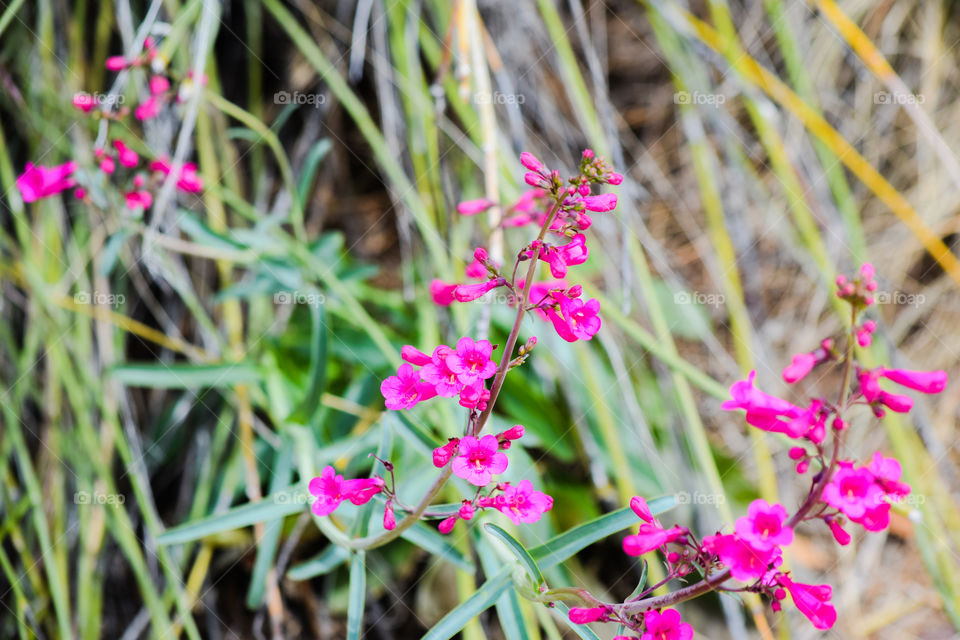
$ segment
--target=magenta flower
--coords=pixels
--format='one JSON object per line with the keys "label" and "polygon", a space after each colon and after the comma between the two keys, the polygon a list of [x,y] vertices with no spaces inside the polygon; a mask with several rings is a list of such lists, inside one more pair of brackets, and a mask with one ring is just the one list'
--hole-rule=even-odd
{"label": "magenta flower", "polygon": [[793,356],[792,363],[782,371],[782,375],[785,382],[792,384],[802,379],[811,372],[817,362],[815,355],[811,353],[801,353]]}
{"label": "magenta flower", "polygon": [[453,292],[454,298],[460,302],[466,302],[474,300],[481,297],[490,291],[506,284],[506,280],[502,277],[497,277],[481,283],[457,285]]}
{"label": "magenta flower", "polygon": [[106,69],[113,71],[120,71],[132,65],[122,56],[111,56],[106,59],[105,64]]}
{"label": "magenta flower", "polygon": [[559,297],[559,304],[562,316],[550,308],[544,308],[559,336],[570,343],[579,339],[590,340],[599,330],[601,326],[601,319],[599,315],[599,303],[595,298],[585,302],[579,298],[573,299],[565,297]]}
{"label": "magenta flower", "polygon": [[430,285],[430,292],[434,303],[438,306],[449,306],[455,301],[454,292],[458,287],[457,283],[451,284],[435,278]]}
{"label": "magenta flower", "polygon": [[166,92],[170,87],[169,81],[166,77],[157,75],[150,78],[149,85],[150,95],[157,96]]}
{"label": "magenta flower", "polygon": [[443,534],[449,534],[454,527],[457,521],[457,516],[451,516],[441,521],[438,526],[439,532]]}
{"label": "magenta flower", "polygon": [[444,467],[456,453],[459,445],[460,440],[457,438],[450,438],[448,442],[444,445],[434,449],[432,457],[434,466],[438,468]]}
{"label": "magenta flower", "polygon": [[462,215],[471,216],[482,212],[497,204],[485,198],[481,198],[479,199],[465,201],[458,204],[457,211]]}
{"label": "magenta flower", "polygon": [[134,114],[137,120],[146,121],[158,117],[160,110],[160,102],[156,96],[150,96],[139,104],[134,110]]}
{"label": "magenta flower", "polygon": [[570,621],[576,624],[585,624],[597,621],[607,615],[607,610],[605,607],[583,608],[575,607],[570,609],[568,614]]}
{"label": "magenta flower", "polygon": [[666,544],[687,533],[685,528],[677,527],[667,530],[662,528],[658,521],[651,523],[644,523],[638,526],[638,534],[632,534],[625,537],[623,543],[624,552],[632,556],[640,556],[659,548]]}
{"label": "magenta flower", "polygon": [[454,351],[448,345],[438,345],[432,354],[430,363],[424,365],[420,372],[422,379],[434,387],[436,394],[442,397],[453,397],[457,395],[463,390],[464,386],[459,380],[457,374],[447,365],[447,357]]}
{"label": "magenta flower", "polygon": [[309,492],[317,498],[312,507],[313,512],[318,516],[325,516],[333,512],[340,504],[344,498],[341,493],[342,486],[344,481],[342,475],[336,474],[335,469],[328,465],[323,470],[320,476],[312,479],[308,486]]}
{"label": "magenta flower", "polygon": [[846,546],[851,540],[851,536],[834,517],[826,516],[823,518],[829,527],[834,538],[840,546]]}
{"label": "magenta flower", "polygon": [[486,267],[481,261],[474,259],[465,269],[465,274],[468,278],[481,279],[487,276],[488,272]]}
{"label": "magenta flower", "polygon": [[125,198],[128,208],[134,210],[139,208],[145,210],[151,206],[153,199],[151,194],[145,190],[138,190],[125,193]]}
{"label": "magenta flower", "polygon": [[414,370],[410,364],[405,363],[399,368],[396,376],[391,376],[383,381],[380,388],[388,409],[398,410],[411,408],[421,401],[426,400],[436,395],[436,391],[432,385],[422,380],[420,372]]}
{"label": "magenta flower", "polygon": [[73,106],[79,109],[85,113],[90,113],[98,105],[95,97],[87,93],[79,93],[74,95],[72,102]]}
{"label": "magenta flower", "polygon": [[770,504],[759,498],[751,503],[746,516],[740,518],[736,521],[735,528],[737,535],[755,549],[761,551],[766,551],[778,546],[787,546],[793,541],[793,531],[790,527],[784,526],[787,516],[786,508],[779,504]]}
{"label": "magenta flower", "polygon": [[779,550],[776,546],[768,550],[759,550],[754,548],[747,542],[734,535],[716,535],[703,538],[703,548],[719,556],[721,560],[730,570],[732,575],[735,579],[747,582],[763,576],[766,572],[771,562],[779,556]]}
{"label": "magenta flower", "polygon": [[16,185],[24,202],[29,203],[61,192],[73,186],[75,182],[69,177],[77,167],[76,162],[70,161],[61,165],[50,167],[38,166],[28,162],[23,173],[16,180]]}
{"label": "magenta flower", "polygon": [[788,576],[780,576],[778,581],[790,594],[796,606],[811,622],[815,628],[823,630],[830,629],[835,624],[837,616],[836,610],[830,602],[832,591],[830,585],[810,585],[793,582]]}
{"label": "magenta flower", "polygon": [[122,140],[116,139],[113,144],[117,151],[120,164],[125,167],[130,168],[135,167],[139,161],[139,157],[137,153],[125,145]]}
{"label": "magenta flower", "polygon": [[639,496],[634,496],[630,502],[630,507],[639,518],[645,522],[650,523],[656,522],[652,513],[645,499]]}
{"label": "magenta flower", "polygon": [[668,608],[660,612],[653,610],[646,611],[644,615],[645,633],[641,636],[641,640],[690,640],[693,636],[693,629],[690,624],[682,622],[679,612],[674,609]]}
{"label": "magenta flower", "polygon": [[595,212],[606,212],[615,209],[617,205],[617,196],[611,192],[599,195],[591,196],[584,196],[581,201],[587,210]]}
{"label": "magenta flower", "polygon": [[446,358],[447,367],[455,374],[460,382],[465,385],[472,385],[492,377],[497,372],[497,364],[491,358],[493,348],[490,342],[486,340],[475,341],[468,337],[462,337],[457,343],[455,352],[450,353]]}
{"label": "magenta flower", "polygon": [[506,470],[508,463],[506,455],[498,451],[499,446],[496,436],[486,435],[479,439],[472,436],[466,436],[460,440],[458,455],[453,461],[452,468],[455,475],[466,480],[476,486],[485,486],[491,482],[493,475],[499,474]]}
{"label": "magenta flower", "polygon": [[544,165],[532,154],[528,152],[522,152],[520,156],[520,161],[523,166],[530,171],[535,172],[542,172],[544,169]]}
{"label": "magenta flower", "polygon": [[766,431],[782,433],[794,438],[801,437],[806,434],[809,424],[793,423],[794,419],[802,416],[804,411],[791,403],[763,392],[754,387],[756,372],[751,370],[747,380],[739,381],[733,384],[730,390],[732,399],[722,403],[723,410],[731,410],[742,409],[746,410],[746,423]]}
{"label": "magenta flower", "polygon": [[900,480],[902,471],[899,462],[894,458],[886,458],[879,452],[875,452],[872,460],[867,466],[868,470],[873,474],[876,480],[887,494],[899,497],[907,496],[910,492],[910,486]]}
{"label": "magenta flower", "polygon": [[465,385],[461,390],[459,394],[459,402],[460,406],[470,409],[477,409],[481,411],[485,410],[491,394],[482,381],[478,381],[470,385]]}
{"label": "magenta flower", "polygon": [[881,368],[880,375],[894,382],[910,389],[929,394],[940,393],[945,389],[947,382],[947,376],[946,372],[941,370],[933,371],[915,371],[899,369],[887,369]]}
{"label": "magenta flower", "polygon": [[412,365],[421,366],[431,363],[431,356],[420,351],[410,345],[404,345],[401,350],[401,358]]}
{"label": "magenta flower", "polygon": [[874,476],[869,469],[863,467],[854,469],[852,461],[841,460],[838,467],[830,481],[824,488],[822,494],[822,500],[829,505],[837,509],[854,521],[858,521],[864,517],[868,509],[874,508],[883,502],[883,491],[875,481]]}
{"label": "magenta flower", "polygon": [[387,500],[384,513],[383,524],[384,529],[389,530],[395,529],[396,525],[395,515],[392,504],[392,500]]}
{"label": "magenta flower", "polygon": [[544,246],[540,248],[539,255],[540,259],[545,261],[549,264],[551,272],[554,278],[564,278],[567,272],[567,267],[582,264],[589,258],[589,251],[585,244],[585,235],[577,234],[568,244],[560,246]]}
{"label": "magenta flower", "polygon": [[524,479],[516,485],[507,485],[498,504],[498,509],[508,517],[515,524],[538,522],[544,513],[553,507],[553,498],[545,493],[535,490],[530,480]]}

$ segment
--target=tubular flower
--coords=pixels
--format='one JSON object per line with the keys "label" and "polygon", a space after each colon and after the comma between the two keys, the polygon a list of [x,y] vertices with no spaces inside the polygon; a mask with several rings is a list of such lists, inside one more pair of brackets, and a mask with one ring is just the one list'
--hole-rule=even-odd
{"label": "tubular flower", "polygon": [[499,445],[496,436],[486,435],[479,439],[471,436],[466,436],[460,440],[458,452],[458,456],[453,460],[453,473],[457,476],[466,480],[476,486],[485,486],[491,482],[493,475],[499,474],[506,470],[508,463],[506,455],[498,451]]}

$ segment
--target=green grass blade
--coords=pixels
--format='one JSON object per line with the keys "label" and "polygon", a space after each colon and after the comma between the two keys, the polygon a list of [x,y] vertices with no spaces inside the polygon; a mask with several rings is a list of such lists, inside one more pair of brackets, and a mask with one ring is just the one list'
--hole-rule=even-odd
{"label": "green grass blade", "polygon": [[347,616],[347,640],[359,640],[362,632],[363,615],[365,606],[366,588],[365,552],[359,551],[351,554],[350,568],[349,597]]}
{"label": "green grass blade", "polygon": [[209,365],[175,364],[127,364],[114,366],[109,371],[109,375],[125,386],[178,389],[220,387],[226,387],[240,383],[257,383],[261,377],[259,372],[252,364],[241,362],[236,363]]}

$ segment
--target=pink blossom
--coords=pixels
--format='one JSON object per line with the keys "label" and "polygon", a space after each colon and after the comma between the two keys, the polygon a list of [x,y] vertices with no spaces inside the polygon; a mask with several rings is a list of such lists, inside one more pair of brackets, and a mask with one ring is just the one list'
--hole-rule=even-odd
{"label": "pink blossom", "polygon": [[595,212],[606,212],[615,209],[617,205],[617,194],[609,193],[599,195],[582,197],[581,201],[587,210]]}
{"label": "pink blossom", "polygon": [[538,522],[544,513],[553,507],[553,498],[545,493],[535,490],[530,480],[524,479],[516,485],[507,485],[498,504],[498,509],[509,518],[515,524]]}
{"label": "pink blossom", "polygon": [[832,592],[830,585],[810,585],[794,582],[786,576],[781,576],[778,581],[791,595],[796,606],[811,622],[815,628],[823,630],[832,628],[836,621],[837,615],[835,608],[830,603]]}
{"label": "pink blossom", "polygon": [[348,500],[355,505],[362,505],[367,503],[378,493],[383,489],[384,484],[382,479],[376,477],[372,478],[368,478],[344,480],[341,486],[341,494],[343,498]]}
{"label": "pink blossom", "polygon": [[81,187],[77,187],[74,192],[74,197],[79,200],[81,200],[85,198],[87,194],[85,189]]}
{"label": "pink blossom", "polygon": [[106,59],[105,64],[106,69],[113,71],[120,71],[131,65],[123,56],[111,56]]}
{"label": "pink blossom", "polygon": [[401,350],[401,358],[405,361],[417,366],[422,366],[431,362],[431,356],[418,350],[410,345],[404,345]]}
{"label": "pink blossom", "polygon": [[437,306],[450,306],[455,300],[454,293],[458,286],[456,283],[451,284],[435,278],[431,283],[430,290],[433,301]]}
{"label": "pink blossom", "polygon": [[146,210],[151,206],[153,199],[151,193],[145,190],[136,190],[125,193],[125,198],[128,208],[133,209],[141,209]]}
{"label": "pink blossom", "polygon": [[576,624],[585,624],[597,621],[604,617],[607,613],[606,607],[583,608],[575,607],[570,609],[568,614],[570,621]]}
{"label": "pink blossom", "polygon": [[320,476],[312,479],[308,486],[309,492],[317,498],[312,507],[313,512],[319,516],[325,516],[333,512],[340,504],[344,498],[341,492],[344,481],[342,475],[338,475],[333,467],[328,465],[323,470]]}
{"label": "pink blossom", "polygon": [[486,266],[478,260],[473,260],[465,269],[465,275],[470,278],[480,279],[485,277],[488,272]]}
{"label": "pink blossom", "polygon": [[607,183],[615,186],[621,184],[623,180],[623,176],[621,174],[614,172],[610,172],[607,177]]}
{"label": "pink blossom", "polygon": [[751,370],[747,380],[735,382],[730,389],[732,399],[722,403],[723,410],[731,410],[742,409],[746,410],[746,423],[766,431],[782,433],[794,438],[804,436],[810,425],[794,424],[793,420],[803,415],[804,411],[791,403],[763,392],[754,387],[756,372]]}
{"label": "pink blossom", "polygon": [[571,343],[578,339],[589,340],[598,332],[601,326],[601,320],[599,316],[599,303],[595,298],[585,302],[580,299],[570,299],[563,296],[559,301],[561,315],[551,308],[544,309],[561,338]]}
{"label": "pink blossom", "polygon": [[464,386],[454,371],[450,369],[447,363],[447,357],[455,351],[446,345],[439,345],[434,351],[428,364],[424,365],[420,372],[422,379],[434,387],[437,395],[444,397],[453,397],[457,395],[463,390]]}
{"label": "pink blossom", "polygon": [[496,435],[500,441],[510,441],[517,440],[523,437],[524,433],[524,426],[518,424]]}
{"label": "pink blossom", "polygon": [[630,507],[639,518],[645,522],[650,523],[656,522],[655,521],[654,517],[645,499],[639,496],[634,496],[630,502]]}
{"label": "pink blossom", "polygon": [[468,337],[462,337],[457,342],[456,351],[449,354],[446,358],[446,363],[450,371],[454,372],[462,384],[469,385],[492,377],[497,372],[497,363],[491,359],[493,347],[489,341],[485,340],[475,341]]}
{"label": "pink blossom", "polygon": [[441,521],[438,526],[440,533],[445,534],[449,534],[454,527],[457,521],[457,516],[451,516]]}
{"label": "pink blossom", "polygon": [[76,162],[70,161],[61,165],[50,167],[39,166],[28,162],[23,173],[16,180],[16,185],[21,194],[23,201],[27,203],[59,193],[73,186],[75,182],[69,177],[77,167]]}
{"label": "pink blossom", "polygon": [[506,280],[502,277],[497,277],[482,283],[472,284],[462,284],[457,286],[454,290],[454,296],[457,301],[466,302],[474,300],[481,297],[490,291],[506,284]]}
{"label": "pink blossom", "polygon": [[167,78],[159,75],[155,75],[150,78],[149,85],[150,95],[157,96],[169,90],[170,84]]}
{"label": "pink blossom", "polygon": [[566,274],[568,266],[575,266],[583,263],[588,259],[589,251],[585,244],[585,236],[577,233],[568,244],[558,247],[552,246],[540,248],[539,257],[550,265],[551,274],[556,278],[563,278]]}
{"label": "pink blossom", "polygon": [[624,552],[632,556],[640,556],[659,548],[688,533],[687,529],[680,527],[674,527],[668,530],[663,528],[658,521],[651,523],[644,523],[639,525],[637,534],[632,534],[625,537],[623,541]]}
{"label": "pink blossom", "polygon": [[202,191],[203,185],[202,180],[198,173],[198,168],[196,164],[188,162],[183,165],[176,184],[177,188],[189,193],[198,193]]}
{"label": "pink blossom", "polygon": [[456,453],[460,442],[458,438],[450,438],[446,444],[433,450],[433,463],[435,467],[440,468],[444,467]]}
{"label": "pink blossom", "polygon": [[139,161],[139,157],[137,153],[125,145],[122,140],[116,139],[113,144],[117,151],[120,164],[125,167],[130,168],[135,167]]}
{"label": "pink blossom", "polygon": [[703,548],[719,556],[721,560],[730,570],[733,577],[738,580],[745,581],[751,581],[764,575],[772,561],[779,556],[779,550],[776,546],[768,550],[759,550],[754,548],[747,542],[735,535],[716,535],[703,538]]}
{"label": "pink blossom", "polygon": [[868,470],[873,474],[875,479],[887,494],[899,497],[907,496],[910,492],[910,486],[900,480],[902,470],[899,462],[894,458],[886,458],[879,452],[875,452],[872,460],[867,466]]}
{"label": "pink blossom", "polygon": [[843,528],[836,518],[829,516],[825,516],[824,519],[829,527],[834,538],[840,546],[846,546],[851,540],[850,534],[845,530]]}
{"label": "pink blossom", "polygon": [[159,114],[160,108],[160,103],[156,96],[150,96],[139,104],[134,110],[134,114],[137,119],[141,121],[149,120],[154,118]]}
{"label": "pink blossom", "polygon": [[90,113],[98,105],[95,97],[87,93],[78,93],[74,95],[72,102],[73,106],[79,109],[85,113]]}
{"label": "pink blossom", "polygon": [[789,545],[793,539],[793,529],[784,525],[788,515],[785,509],[781,504],[770,504],[759,498],[751,503],[746,516],[740,518],[736,521],[735,528],[737,535],[755,549],[759,551],[767,551],[775,547]]}
{"label": "pink blossom", "polygon": [[854,468],[852,462],[842,460],[830,481],[824,488],[822,494],[822,500],[846,515],[852,520],[857,521],[864,517],[868,509],[882,502],[882,489],[875,483],[873,474],[866,468]]}
{"label": "pink blossom", "polygon": [[108,175],[114,173],[116,166],[115,158],[111,155],[103,155],[100,162],[99,167],[101,171]]}
{"label": "pink blossom", "polygon": [[452,468],[455,475],[466,480],[476,486],[485,486],[491,482],[493,475],[499,474],[506,470],[508,463],[506,455],[498,451],[499,445],[496,437],[492,435],[486,435],[479,439],[472,436],[466,436],[461,439],[457,457],[453,459]]}
{"label": "pink blossom", "polygon": [[542,172],[545,166],[532,154],[528,152],[522,152],[520,156],[520,161],[522,165],[530,171],[535,172]]}
{"label": "pink blossom", "polygon": [[817,362],[816,357],[811,353],[801,353],[793,356],[792,363],[784,369],[782,374],[783,378],[786,382],[791,384],[801,380],[812,371]]}
{"label": "pink blossom", "polygon": [[415,371],[410,364],[405,363],[399,368],[396,376],[390,376],[382,382],[380,389],[385,399],[387,408],[393,410],[398,410],[411,408],[421,401],[426,400],[437,394],[434,387],[421,379],[420,372]]}
{"label": "pink blossom", "polygon": [[679,612],[672,608],[668,608],[661,611],[651,610],[644,612],[645,633],[641,636],[641,640],[690,640],[693,636],[693,629],[690,624],[682,622]]}
{"label": "pink blossom", "polygon": [[855,331],[858,344],[862,347],[869,347],[872,343],[872,334],[876,329],[876,323],[871,320],[866,320],[864,324]]}
{"label": "pink blossom", "polygon": [[887,407],[893,411],[899,413],[906,413],[910,411],[913,405],[913,399],[908,396],[901,394],[897,394],[891,393],[881,390],[877,399],[880,404]]}
{"label": "pink blossom", "polygon": [[941,370],[933,371],[915,371],[900,369],[889,369],[881,368],[880,376],[913,390],[929,394],[940,393],[945,389],[947,382],[947,373]]}
{"label": "pink blossom", "polygon": [[478,199],[460,202],[457,206],[457,211],[462,215],[467,216],[471,216],[484,211],[497,204],[487,198],[482,198]]}
{"label": "pink blossom", "polygon": [[475,510],[473,504],[467,500],[463,500],[461,508],[458,510],[457,515],[460,519],[467,520],[471,520],[475,514]]}
{"label": "pink blossom", "polygon": [[383,524],[384,529],[389,530],[395,529],[396,525],[395,515],[392,504],[392,500],[387,500],[384,513]]}
{"label": "pink blossom", "polygon": [[459,402],[460,406],[470,409],[477,409],[484,412],[491,395],[489,390],[484,385],[482,381],[478,381],[472,384],[464,386],[459,393]]}

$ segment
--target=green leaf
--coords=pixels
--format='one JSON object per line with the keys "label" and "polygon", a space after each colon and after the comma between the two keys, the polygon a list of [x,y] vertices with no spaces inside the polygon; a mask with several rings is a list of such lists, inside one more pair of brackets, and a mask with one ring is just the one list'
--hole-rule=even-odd
{"label": "green leaf", "polygon": [[327,359],[327,331],[325,307],[321,304],[309,305],[311,321],[311,337],[309,385],[301,402],[288,418],[288,420],[300,424],[310,424],[320,404],[320,399],[324,390]]}
{"label": "green leaf", "polygon": [[252,364],[245,362],[239,362],[228,364],[200,365],[186,364],[127,364],[114,366],[108,370],[109,375],[124,385],[139,387],[187,389],[185,388],[226,387],[240,383],[254,383],[260,381],[260,373]]}
{"label": "green leaf", "polygon": [[424,635],[422,640],[447,640],[455,635],[471,620],[494,604],[503,592],[507,590],[512,583],[512,579],[510,567],[504,567],[489,579],[472,595],[468,599],[452,610],[446,615]]}
{"label": "green leaf", "polygon": [[[629,507],[625,507],[573,528],[551,539],[542,545],[529,550],[529,554],[536,560],[541,568],[546,569],[557,565],[592,543],[638,523],[638,517]],[[652,514],[657,515],[675,506],[675,497],[665,496],[647,502]]]}
{"label": "green leaf", "polygon": [[348,610],[347,615],[347,640],[359,640],[362,630],[363,615],[365,604],[366,588],[365,551],[358,551],[351,554]]}
{"label": "green leaf", "polygon": [[328,138],[323,138],[316,142],[309,152],[304,162],[303,171],[298,182],[297,189],[301,203],[307,201],[307,193],[313,181],[315,175],[320,163],[332,147],[332,141]]}
{"label": "green leaf", "polygon": [[475,569],[473,563],[444,536],[434,529],[427,526],[420,522],[416,524],[402,533],[400,537],[435,555],[441,557],[462,570],[472,573]]}
{"label": "green leaf", "polygon": [[350,556],[350,551],[346,548],[331,544],[322,552],[313,558],[290,568],[287,573],[288,578],[298,581],[305,580],[328,573],[345,562]]}
{"label": "green leaf", "polygon": [[[246,604],[251,610],[260,607],[263,602],[267,574],[274,560],[283,524],[282,518],[277,518],[266,523],[262,536],[257,545],[257,552],[247,594]],[[273,466],[273,473],[270,484],[271,493],[275,494],[292,480],[292,465],[294,450],[293,441],[288,436],[285,440],[285,446],[279,451]]]}
{"label": "green leaf", "polygon": [[180,544],[197,540],[216,534],[241,528],[260,522],[272,521],[302,511],[307,503],[307,495],[298,484],[258,501],[235,507],[223,513],[209,516],[192,522],[188,522],[168,530],[156,538],[159,545]]}
{"label": "green leaf", "polygon": [[504,543],[511,552],[524,567],[530,576],[538,590],[546,583],[536,562],[523,545],[514,537],[508,532],[501,527],[493,523],[487,523],[483,526],[489,533]]}

